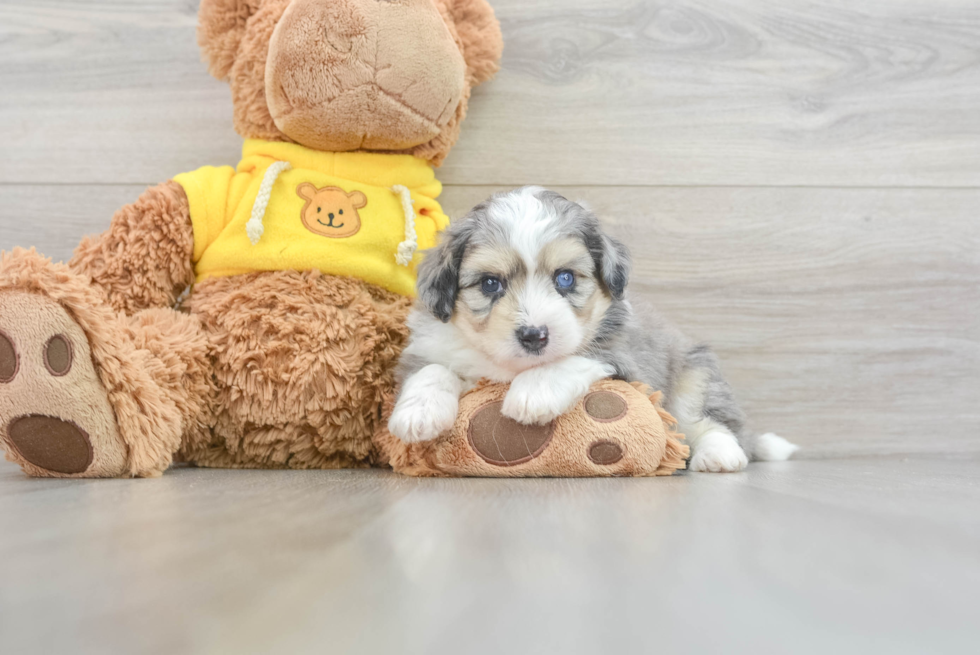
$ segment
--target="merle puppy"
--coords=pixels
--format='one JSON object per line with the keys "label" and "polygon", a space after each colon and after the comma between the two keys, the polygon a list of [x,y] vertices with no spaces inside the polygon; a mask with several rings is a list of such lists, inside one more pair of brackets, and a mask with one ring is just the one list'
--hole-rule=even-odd
{"label": "merle puppy", "polygon": [[511,384],[502,409],[505,415],[525,424],[545,424],[573,407],[596,381],[606,377],[642,382],[665,393],[665,407],[676,417],[691,449],[691,471],[739,471],[750,460],[786,460],[797,447],[775,434],[754,435],[745,431],[743,414],[720,371],[716,357],[707,346],[694,344],[653,312],[637,310],[627,295],[631,259],[625,246],[604,233],[596,216],[584,207],[540,187],[527,187],[491,197],[452,225],[419,267],[418,300],[408,322],[413,334],[398,366],[401,391],[389,423],[390,432],[407,443],[433,439],[455,423],[459,395],[483,378]]}

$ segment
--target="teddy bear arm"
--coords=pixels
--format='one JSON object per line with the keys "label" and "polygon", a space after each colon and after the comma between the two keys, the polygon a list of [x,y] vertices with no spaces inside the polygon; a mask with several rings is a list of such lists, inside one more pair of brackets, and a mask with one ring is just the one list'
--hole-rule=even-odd
{"label": "teddy bear arm", "polygon": [[416,476],[556,477],[601,476],[664,476],[685,468],[690,449],[682,443],[683,436],[675,431],[675,421],[659,404],[662,394],[654,393],[641,384],[608,379],[593,383],[588,394],[571,410],[547,425],[523,425],[503,415],[502,407],[510,385],[483,383],[461,396],[455,426],[433,441],[408,444],[401,442],[383,427],[374,437],[384,461],[400,473]]}
{"label": "teddy bear arm", "polygon": [[171,181],[146,190],[136,202],[119,209],[112,219],[109,229],[97,236],[84,239],[76,249],[69,265],[73,270],[90,278],[92,283],[103,290],[114,309],[130,315],[144,309],[173,306],[179,296],[194,280],[192,257],[194,242],[188,199],[182,187]]}

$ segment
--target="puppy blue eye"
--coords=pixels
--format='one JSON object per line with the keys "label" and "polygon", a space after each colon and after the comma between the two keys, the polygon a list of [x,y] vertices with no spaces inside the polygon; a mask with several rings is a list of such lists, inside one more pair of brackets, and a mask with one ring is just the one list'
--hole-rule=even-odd
{"label": "puppy blue eye", "polygon": [[555,280],[556,285],[559,289],[566,290],[572,288],[575,282],[575,275],[570,271],[562,271],[557,274]]}
{"label": "puppy blue eye", "polygon": [[488,295],[499,294],[503,288],[501,281],[497,278],[493,277],[485,277],[481,283],[482,292]]}

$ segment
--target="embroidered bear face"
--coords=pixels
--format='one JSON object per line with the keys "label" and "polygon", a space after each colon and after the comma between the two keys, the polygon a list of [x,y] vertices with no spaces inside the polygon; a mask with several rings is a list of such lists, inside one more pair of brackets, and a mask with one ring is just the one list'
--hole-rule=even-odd
{"label": "embroidered bear face", "polygon": [[361,222],[358,210],[367,205],[367,197],[360,191],[355,191],[349,194],[339,187],[327,187],[320,189],[309,183],[303,183],[297,189],[297,195],[307,201],[301,212],[302,220],[305,227],[316,234],[334,238],[351,237],[360,230]]}

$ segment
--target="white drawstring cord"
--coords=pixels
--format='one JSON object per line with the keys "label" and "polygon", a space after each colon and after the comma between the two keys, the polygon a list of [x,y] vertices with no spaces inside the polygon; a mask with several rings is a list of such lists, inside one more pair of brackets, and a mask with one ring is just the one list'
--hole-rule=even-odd
{"label": "white drawstring cord", "polygon": [[250,218],[246,225],[246,231],[251,242],[254,246],[259,242],[264,232],[263,219],[270,200],[272,189],[279,175],[292,168],[291,163],[284,161],[277,161],[270,165],[265,173],[254,204]]}
{"label": "white drawstring cord", "polygon": [[398,264],[406,267],[410,266],[411,262],[418,247],[415,219],[415,213],[410,190],[406,187],[402,185],[396,185],[392,187],[392,191],[400,196],[405,217],[405,240],[400,243],[398,247],[395,259]]}

